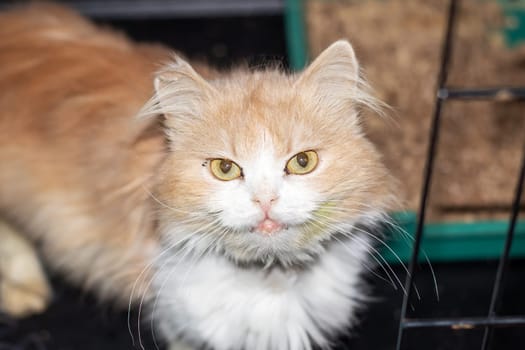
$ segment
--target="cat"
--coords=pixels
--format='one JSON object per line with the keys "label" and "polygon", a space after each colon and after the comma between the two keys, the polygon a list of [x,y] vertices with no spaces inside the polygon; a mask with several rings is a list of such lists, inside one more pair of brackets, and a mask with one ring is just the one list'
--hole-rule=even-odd
{"label": "cat", "polygon": [[[345,39],[332,44],[301,73],[287,74],[273,67],[255,71],[242,69],[220,74],[174,55],[159,70],[155,63],[165,60],[169,52],[161,47],[136,44],[110,30],[102,30],[76,14],[54,5],[36,5],[0,14],[0,216],[9,226],[0,226],[0,237],[20,235],[37,243],[47,266],[105,299],[124,306],[145,303],[153,326],[173,350],[208,347],[219,350],[284,350],[329,348],[335,335],[355,323],[355,311],[365,304],[362,276],[370,264],[375,234],[395,202],[393,181],[374,146],[365,137],[358,112],[364,107],[379,111],[382,104],[373,97],[361,75],[353,48]],[[41,306],[29,303],[24,312],[40,311],[49,298],[50,289],[40,288]],[[1,268],[4,284],[8,285],[13,273]],[[0,307],[9,311],[10,307],[2,297]],[[37,279],[28,278],[20,283],[30,285]],[[12,288],[3,293],[18,293]]]}

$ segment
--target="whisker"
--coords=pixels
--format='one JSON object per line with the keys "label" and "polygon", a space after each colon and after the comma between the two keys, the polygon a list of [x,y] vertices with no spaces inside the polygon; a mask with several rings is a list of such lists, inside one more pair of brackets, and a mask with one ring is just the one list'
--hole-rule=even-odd
{"label": "whisker", "polygon": [[[229,232],[229,230],[227,229],[223,229],[222,233],[217,236],[217,239],[216,239],[214,244],[217,245]],[[192,322],[187,322],[186,324],[181,327],[178,327],[177,332],[178,333],[182,333],[191,323]],[[151,322],[151,328],[153,332],[154,329],[154,311],[153,314]],[[153,337],[154,344],[157,344],[156,339],[156,338],[154,335],[154,333],[152,333]]]}
{"label": "whisker", "polygon": [[[409,248],[413,248],[406,240],[414,242],[414,238],[405,230],[399,225],[388,219],[384,221],[388,225],[396,232],[401,234],[405,239],[405,243]],[[420,248],[420,252],[423,256],[430,269],[432,278],[433,279],[434,287],[435,292],[437,301],[441,300],[440,299],[439,291],[438,287],[437,278],[434,269],[430,260],[427,254],[424,249]]]}
{"label": "whisker", "polygon": [[[137,322],[138,329],[137,336],[138,334],[139,344],[143,350],[143,346],[141,340],[141,336],[140,325],[141,315],[146,293],[154,279],[153,276],[148,283],[147,282],[145,287],[144,292],[140,300],[138,312],[138,318]],[[163,269],[165,265],[186,249],[188,252],[191,251],[191,247],[183,246],[183,249],[179,251],[175,254],[171,256],[160,266],[159,271]],[[216,222],[212,222],[207,225],[192,233],[187,235],[190,238],[196,235],[205,230],[210,226],[211,226]],[[163,252],[164,253],[170,249],[168,249]],[[154,276],[158,273],[157,271]]]}
{"label": "whisker", "polygon": [[191,237],[187,236],[163,249],[160,254],[156,257],[141,271],[139,275],[136,279],[133,285],[130,295],[128,305],[127,324],[129,333],[132,341],[132,345],[135,346],[135,341],[131,327],[131,308],[134,294],[138,283],[142,278],[142,276],[152,268],[158,259],[160,259],[164,254],[172,249],[178,245],[184,242]]}
{"label": "whisker", "polygon": [[[131,327],[131,307],[137,285],[144,275],[151,270],[158,260],[159,260],[168,252],[180,244],[183,244],[192,237],[188,235],[177,241],[176,241],[163,248],[159,254],[149,263],[144,267],[136,279],[133,285],[130,295],[128,305],[128,313],[127,317],[128,327],[128,331],[131,337],[132,345],[135,345],[135,341]],[[194,223],[201,221],[203,219],[197,218],[191,218],[179,222],[181,225],[185,224]],[[144,287],[143,293],[145,294],[149,285],[145,281],[143,282],[148,285]],[[143,300],[143,298],[140,299]]]}
{"label": "whisker", "polygon": [[[405,240],[412,241],[415,239],[399,226],[394,223],[389,216],[385,215],[382,218],[382,222],[393,228],[394,232],[400,233],[408,247],[412,246]],[[334,213],[343,214],[354,215],[357,217],[362,216],[367,214],[366,211],[358,210],[354,208],[336,207],[330,207],[329,211]],[[440,300],[437,279],[434,269],[426,252],[421,248],[421,253],[429,267],[433,281],[436,298],[438,301]],[[389,250],[401,264],[404,270],[408,273],[407,268],[400,258],[387,243],[374,236],[377,240]],[[365,203],[361,203],[359,206],[367,208],[375,209],[374,207]],[[341,200],[336,199],[334,200],[331,199],[327,201],[318,201],[322,204],[328,202],[337,202]],[[415,287],[416,295],[420,298],[419,292],[414,284]],[[324,216],[327,219],[331,220],[332,218]]]}
{"label": "whisker", "polygon": [[[363,263],[363,266],[371,273],[378,278],[386,282],[391,284],[396,291],[398,288],[396,284],[394,282],[392,278],[381,262],[379,261],[377,257],[372,254],[370,254],[378,264],[383,270],[389,279],[385,278],[376,272],[367,264]],[[343,242],[341,240],[334,236],[333,238],[340,243],[349,251],[351,251],[350,247],[349,247]],[[368,244],[366,244],[358,241],[357,243],[364,244],[367,249],[375,249]]]}
{"label": "whisker", "polygon": [[[394,276],[397,282],[405,294],[407,293],[400,279],[395,272],[388,262],[384,259],[377,249],[373,248],[371,244],[367,242],[368,246],[373,249],[373,250],[382,261],[386,264],[388,268]],[[332,218],[322,215],[318,216],[324,218],[327,220],[324,224],[328,225],[334,232],[338,232],[342,234],[346,237],[352,239],[358,239],[357,235],[350,235],[345,232],[344,229],[332,224],[329,220],[332,220]],[[395,289],[397,290],[397,286],[391,278],[389,273],[385,270],[385,272],[390,279]],[[384,270],[384,266],[377,259],[377,258],[372,255]]]}
{"label": "whisker", "polygon": [[[182,257],[177,264],[173,266],[165,277],[156,295],[152,311],[152,318],[150,322],[150,326],[153,332],[154,328],[155,313],[157,308],[160,295],[171,275],[175,271],[179,264],[192,250],[188,250]],[[196,263],[217,240],[219,238],[215,237],[214,239],[210,241],[206,247],[198,254],[194,256],[194,259],[190,263],[190,268],[186,272],[181,283],[183,285],[189,273],[193,267]],[[204,240],[216,232],[212,231],[211,233],[209,232],[206,233],[198,239],[199,242]],[[158,350],[158,346],[154,337],[155,346],[156,346]],[[163,269],[165,267],[165,263],[162,268]]]}
{"label": "whisker", "polygon": [[[357,227],[354,227],[354,230],[361,232],[369,236],[377,241],[385,247],[388,251],[392,253],[396,259],[400,264],[408,275],[409,271],[407,267],[399,256],[386,242],[375,235],[372,234],[368,232]],[[420,299],[421,301],[421,297],[417,287],[414,282],[414,290],[419,301]]]}
{"label": "whisker", "polygon": [[148,189],[144,186],[143,185],[143,190],[157,203],[163,207],[168,209],[174,212],[179,213],[189,214],[191,215],[195,214],[195,211],[187,211],[172,207],[163,202],[159,199]]}

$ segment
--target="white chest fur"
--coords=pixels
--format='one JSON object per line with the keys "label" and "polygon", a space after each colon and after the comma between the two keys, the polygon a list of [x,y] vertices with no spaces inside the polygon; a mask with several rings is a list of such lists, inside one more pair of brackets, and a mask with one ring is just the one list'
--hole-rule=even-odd
{"label": "white chest fur", "polygon": [[360,242],[348,239],[333,242],[319,260],[307,269],[284,271],[276,268],[268,271],[252,268],[240,268],[221,256],[209,255],[198,260],[187,258],[171,263],[167,263],[155,282],[158,298],[153,317],[168,341],[184,340],[197,346],[206,344],[217,350],[286,350],[311,349],[314,342],[324,348],[329,346],[329,335],[346,327],[352,321],[354,310],[360,303],[360,275],[368,254],[361,237]]}

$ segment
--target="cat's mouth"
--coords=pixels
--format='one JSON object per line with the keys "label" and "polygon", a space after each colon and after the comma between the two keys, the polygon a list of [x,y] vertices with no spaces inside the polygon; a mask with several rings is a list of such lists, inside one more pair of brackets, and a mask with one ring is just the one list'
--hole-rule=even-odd
{"label": "cat's mouth", "polygon": [[285,230],[288,230],[288,225],[282,223],[276,220],[267,217],[259,222],[256,226],[250,228],[250,232],[256,232],[268,236],[272,236],[277,234]]}

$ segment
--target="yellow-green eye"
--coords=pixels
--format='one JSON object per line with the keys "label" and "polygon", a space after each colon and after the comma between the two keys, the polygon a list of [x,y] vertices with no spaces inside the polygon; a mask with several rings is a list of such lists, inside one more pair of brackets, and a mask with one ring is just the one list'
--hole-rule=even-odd
{"label": "yellow-green eye", "polygon": [[242,176],[242,172],[240,167],[234,162],[230,160],[226,159],[212,159],[210,162],[210,170],[213,175],[218,179],[224,181],[228,181],[236,179]]}
{"label": "yellow-green eye", "polygon": [[289,174],[303,175],[312,172],[316,167],[318,163],[318,156],[316,152],[312,150],[304,151],[299,153],[295,155],[287,162],[286,167],[286,172]]}

